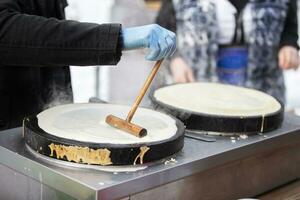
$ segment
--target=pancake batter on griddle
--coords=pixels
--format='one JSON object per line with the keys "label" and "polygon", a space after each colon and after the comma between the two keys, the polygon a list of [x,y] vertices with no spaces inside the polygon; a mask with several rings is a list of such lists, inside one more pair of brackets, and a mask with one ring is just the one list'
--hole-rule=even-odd
{"label": "pancake batter on griddle", "polygon": [[158,112],[142,108],[139,108],[133,121],[147,128],[148,132],[147,136],[142,138],[138,138],[123,131],[114,128],[105,123],[105,118],[109,112],[119,116],[125,115],[130,107],[115,105],[91,104],[71,104],[69,105],[59,106],[46,110],[38,115],[38,122],[40,127],[45,131],[50,134],[61,137],[79,141],[101,143],[129,144],[149,142],[160,141],[170,138],[176,133],[177,129],[174,120],[166,115]]}

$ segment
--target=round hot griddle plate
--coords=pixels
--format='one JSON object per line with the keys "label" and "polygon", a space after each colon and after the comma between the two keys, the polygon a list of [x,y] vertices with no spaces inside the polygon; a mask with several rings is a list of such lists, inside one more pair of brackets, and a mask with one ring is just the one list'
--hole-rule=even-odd
{"label": "round hot griddle plate", "polygon": [[[158,110],[161,110],[178,118],[184,123],[187,129],[192,130],[214,132],[244,134],[250,133],[267,132],[273,130],[281,126],[283,119],[284,110],[282,104],[269,95],[256,90],[234,86],[214,83],[189,83],[187,84],[180,84],[164,87],[156,90],[153,96],[153,100]],[[228,106],[223,111],[222,105]],[[232,109],[233,113],[230,113],[230,109]],[[212,111],[210,114],[210,108]]]}
{"label": "round hot griddle plate", "polygon": [[[38,115],[25,118],[23,123],[24,131],[24,138],[27,145],[32,149],[40,154],[61,160],[69,161],[79,163],[101,165],[127,165],[147,163],[167,157],[181,150],[183,146],[184,134],[184,125],[178,120],[159,112],[143,108],[139,108],[132,122],[136,123],[148,129],[148,135],[141,139],[108,126],[104,123],[105,117],[109,114],[113,114],[117,116],[124,117],[130,108],[125,106],[106,104],[70,104],[52,108],[44,111]],[[99,130],[97,126],[102,126],[103,128]],[[65,132],[69,134],[62,134]]]}

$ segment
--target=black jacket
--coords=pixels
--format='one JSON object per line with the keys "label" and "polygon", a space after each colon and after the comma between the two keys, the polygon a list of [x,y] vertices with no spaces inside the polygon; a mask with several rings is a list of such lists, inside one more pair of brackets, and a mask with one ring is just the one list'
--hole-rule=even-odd
{"label": "black jacket", "polygon": [[65,0],[0,0],[0,130],[20,126],[24,116],[35,114],[39,112],[60,94],[65,102],[72,100],[70,80],[70,75],[68,65],[75,65],[79,66],[92,65],[114,65],[118,63],[121,55],[121,49],[120,24],[104,24],[82,23],[64,20],[64,9],[67,4]]}

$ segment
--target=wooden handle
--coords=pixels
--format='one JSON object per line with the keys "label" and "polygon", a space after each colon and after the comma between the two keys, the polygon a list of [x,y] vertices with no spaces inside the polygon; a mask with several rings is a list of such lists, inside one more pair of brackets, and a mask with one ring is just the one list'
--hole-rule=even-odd
{"label": "wooden handle", "polygon": [[162,62],[163,62],[163,59],[157,61],[151,72],[145,82],[143,86],[132,107],[127,116],[126,121],[130,123],[139,105],[148,89],[157,72],[160,67]]}

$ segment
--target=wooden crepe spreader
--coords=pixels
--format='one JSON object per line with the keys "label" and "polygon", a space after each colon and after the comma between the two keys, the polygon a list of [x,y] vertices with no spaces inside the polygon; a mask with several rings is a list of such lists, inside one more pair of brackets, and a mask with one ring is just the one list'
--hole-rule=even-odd
{"label": "wooden crepe spreader", "polygon": [[149,87],[164,59],[160,59],[162,60],[157,61],[151,72],[145,82],[131,109],[128,114],[126,120],[120,118],[112,115],[108,115],[106,118],[106,123],[115,128],[120,129],[129,133],[137,137],[143,137],[147,135],[147,130],[144,128],[138,125],[131,123],[131,121],[138,107]]}

